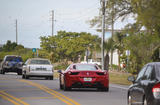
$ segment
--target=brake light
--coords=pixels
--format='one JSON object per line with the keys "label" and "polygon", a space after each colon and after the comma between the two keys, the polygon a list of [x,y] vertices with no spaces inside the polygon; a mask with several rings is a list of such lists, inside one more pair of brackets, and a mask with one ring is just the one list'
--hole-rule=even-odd
{"label": "brake light", "polygon": [[155,98],[160,98],[160,83],[159,83],[155,85],[154,86],[152,89],[153,94]]}

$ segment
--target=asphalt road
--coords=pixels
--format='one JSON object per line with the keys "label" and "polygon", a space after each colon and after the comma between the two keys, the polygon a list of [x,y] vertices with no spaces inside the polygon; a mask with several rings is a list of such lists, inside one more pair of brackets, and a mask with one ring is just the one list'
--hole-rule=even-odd
{"label": "asphalt road", "polygon": [[123,86],[110,84],[110,88],[109,92],[106,92],[98,91],[95,89],[75,89],[67,92],[59,89],[59,83],[58,79],[50,80],[46,80],[42,78],[32,78],[29,80],[25,80],[23,79],[15,73],[8,73],[4,75],[0,74],[0,105],[127,105],[127,90],[128,86]]}

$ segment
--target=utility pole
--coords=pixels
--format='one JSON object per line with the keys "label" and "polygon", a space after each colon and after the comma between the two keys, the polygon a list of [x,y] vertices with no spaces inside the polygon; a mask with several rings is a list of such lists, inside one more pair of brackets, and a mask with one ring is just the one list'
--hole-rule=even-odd
{"label": "utility pole", "polygon": [[52,10],[52,37],[54,34],[54,10]]}
{"label": "utility pole", "polygon": [[106,4],[106,0],[101,0],[102,10],[102,31],[101,44],[101,57],[102,59],[101,60],[102,70],[104,70],[104,46],[105,32],[105,9],[106,5],[104,4]]}
{"label": "utility pole", "polygon": [[18,30],[17,26],[18,28],[17,23],[17,18],[15,23],[16,25],[16,44],[18,44]]}
{"label": "utility pole", "polygon": [[[113,39],[114,31],[114,3],[112,3],[112,14],[111,12],[112,16],[112,21],[111,24],[112,22],[111,28],[112,26],[111,30],[111,34],[112,32],[111,36]],[[111,51],[111,69],[112,71],[113,58],[113,51]]]}

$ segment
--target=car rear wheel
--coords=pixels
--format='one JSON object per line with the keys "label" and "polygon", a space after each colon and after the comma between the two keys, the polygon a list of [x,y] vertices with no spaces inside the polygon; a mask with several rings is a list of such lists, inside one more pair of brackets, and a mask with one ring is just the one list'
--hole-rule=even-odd
{"label": "car rear wheel", "polygon": [[23,73],[22,78],[23,80],[25,77]]}
{"label": "car rear wheel", "polygon": [[29,79],[29,76],[25,75],[25,79]]}
{"label": "car rear wheel", "polygon": [[22,75],[22,71],[18,71],[17,73],[18,75]]}
{"label": "car rear wheel", "polygon": [[4,70],[0,71],[3,73],[1,74],[5,74],[5,71]]}
{"label": "car rear wheel", "polygon": [[68,91],[72,89],[70,87],[66,87],[66,82],[64,80],[64,84],[63,87],[64,91]]}

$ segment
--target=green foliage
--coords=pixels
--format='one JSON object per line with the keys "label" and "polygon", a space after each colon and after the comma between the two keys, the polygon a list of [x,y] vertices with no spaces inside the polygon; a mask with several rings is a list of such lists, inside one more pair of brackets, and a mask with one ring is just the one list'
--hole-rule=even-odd
{"label": "green foliage", "polygon": [[158,48],[160,44],[159,42],[160,40],[158,36],[154,35],[152,36],[144,33],[140,33],[136,35],[131,35],[126,38],[124,42],[125,46],[126,49],[130,50],[131,54],[129,58],[130,62],[129,64],[131,69],[136,70],[137,70],[137,72],[141,69],[143,65],[149,62],[150,62],[154,61],[152,60],[152,56],[155,50],[156,49]]}
{"label": "green foliage", "polygon": [[158,47],[154,52],[152,56],[153,61],[156,62],[160,62],[160,47]]}
{"label": "green foliage", "polygon": [[56,70],[64,70],[70,65],[66,64],[60,64],[56,66],[53,68]]}
{"label": "green foliage", "polygon": [[14,42],[12,43],[9,39],[5,45],[4,45],[2,50],[5,51],[12,51],[16,48],[17,44]]}
{"label": "green foliage", "polygon": [[110,67],[114,70],[118,70],[119,66],[114,64],[110,65]]}
{"label": "green foliage", "polygon": [[51,54],[49,55],[50,59],[50,60],[54,62],[61,61],[70,60],[76,62],[78,59],[78,55],[84,55],[85,52],[88,47],[92,50],[97,48],[98,43],[99,45],[100,40],[98,36],[92,35],[90,33],[80,32],[82,33],[71,32],[59,31],[57,35],[53,36],[45,37],[40,37],[41,41],[41,48]]}
{"label": "green foliage", "polygon": [[18,45],[14,42],[8,41],[7,42],[2,48],[2,51],[0,53],[0,59],[3,59],[5,57],[3,56],[10,55],[18,55],[22,57],[23,61],[26,61],[27,59],[32,57],[32,50],[30,49],[24,48],[24,46],[22,45]]}

